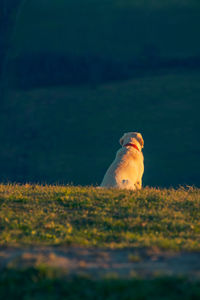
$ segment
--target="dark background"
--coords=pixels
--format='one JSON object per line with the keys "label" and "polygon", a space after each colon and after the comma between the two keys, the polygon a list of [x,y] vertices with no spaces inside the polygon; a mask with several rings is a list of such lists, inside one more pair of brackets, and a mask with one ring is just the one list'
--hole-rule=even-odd
{"label": "dark background", "polygon": [[68,183],[87,185],[100,183],[105,172],[119,147],[118,139],[127,131],[138,131],[142,133],[145,142],[144,153],[145,160],[144,185],[168,187],[183,184],[199,186],[200,174],[200,143],[199,139],[200,125],[199,118],[200,100],[200,1],[190,0],[181,1],[139,0],[32,0],[23,1],[12,0],[1,3],[3,13],[0,18],[0,55],[1,89],[0,136],[1,140],[0,155],[0,181],[7,182]]}

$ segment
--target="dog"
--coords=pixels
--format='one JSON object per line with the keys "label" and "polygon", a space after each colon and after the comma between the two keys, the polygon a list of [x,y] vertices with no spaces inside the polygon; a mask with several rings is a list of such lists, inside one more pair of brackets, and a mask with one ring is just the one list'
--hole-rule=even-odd
{"label": "dog", "polygon": [[111,164],[106,173],[100,186],[102,187],[109,188],[114,187],[112,188],[129,189],[134,190],[142,188],[142,178],[144,171],[144,159],[142,149],[144,146],[144,142],[143,138],[141,134],[137,132],[127,132],[120,138],[119,142],[122,147],[117,151],[115,160]]}

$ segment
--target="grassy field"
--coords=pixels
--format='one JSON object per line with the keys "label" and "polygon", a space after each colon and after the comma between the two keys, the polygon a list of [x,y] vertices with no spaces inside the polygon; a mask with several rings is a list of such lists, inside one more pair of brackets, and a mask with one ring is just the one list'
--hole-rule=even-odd
{"label": "grassy field", "polygon": [[[148,188],[135,192],[111,189],[99,189],[95,187],[55,186],[28,185],[13,185],[0,185],[0,241],[1,249],[18,249],[30,246],[43,246],[43,251],[47,245],[52,245],[92,247],[104,247],[114,249],[130,247],[135,249],[143,247],[171,251],[200,251],[199,239],[200,229],[198,222],[199,218],[200,190],[193,187],[174,189],[162,189]],[[174,276],[163,277],[159,273],[153,277],[149,276],[143,278],[136,275],[125,279],[118,277],[112,273],[102,278],[87,275],[77,276],[68,276],[68,270],[51,267],[42,263],[25,266],[15,259],[13,264],[7,264],[7,268],[1,269],[0,280],[0,294],[3,299],[24,299],[28,300],[53,299],[110,299],[114,300],[121,299],[150,300],[169,299],[198,300],[200,295],[200,284],[197,278]]]}
{"label": "grassy field", "polygon": [[33,268],[19,271],[15,270],[7,270],[0,274],[0,292],[2,299],[6,299],[10,300],[14,299],[18,300],[36,300],[45,299],[50,300],[65,299],[74,300],[78,299],[93,300],[159,300],[163,299],[168,300],[198,300],[200,295],[200,285],[198,281],[193,280],[193,281],[182,278],[164,278],[148,279],[144,280],[137,278],[122,280],[114,278],[108,278],[95,281],[94,279],[81,277],[67,278],[57,271],[53,269],[44,268],[45,267]]}
{"label": "grassy field", "polygon": [[85,185],[100,184],[107,168],[110,164],[120,146],[118,141],[125,131],[140,131],[144,138],[144,159],[145,169],[143,181],[145,185],[162,186],[167,187],[185,184],[199,186],[199,172],[200,164],[199,157],[200,145],[197,138],[199,131],[199,115],[200,103],[199,98],[200,88],[199,84],[200,76],[199,71],[191,71],[157,75],[150,74],[139,78],[135,78],[121,82],[114,82],[94,87],[87,86],[71,87],[57,87],[34,89],[27,91],[19,90],[10,92],[5,106],[5,110],[0,119],[0,130],[1,140],[4,147],[0,148],[1,177],[4,182],[10,181],[14,182],[69,183]]}
{"label": "grassy field", "polygon": [[[0,135],[2,147],[0,147],[1,182],[28,182],[45,184],[0,184],[0,298],[25,300],[56,299],[160,300],[164,299],[200,300],[200,281],[187,270],[193,270],[189,264],[183,274],[191,274],[184,277],[176,275],[172,277],[150,276],[130,278],[117,278],[112,274],[106,278],[69,276],[68,272],[42,264],[23,265],[21,260],[14,256],[13,265],[5,252],[15,255],[15,251],[29,249],[30,262],[33,258],[33,249],[61,248],[104,249],[122,252],[126,249],[136,249],[128,259],[128,265],[144,258],[137,255],[142,250],[161,253],[189,254],[193,259],[193,268],[195,263],[194,254],[200,252],[200,229],[199,225],[200,189],[189,185],[199,186],[200,177],[199,144],[200,74],[199,68],[200,46],[199,32],[200,20],[199,16],[200,8],[198,0],[93,0],[31,0],[26,2],[14,31],[8,66],[6,73],[8,85],[7,97],[0,112]],[[126,131],[141,131],[145,142],[144,155],[145,161],[144,186],[149,185],[157,188],[146,187],[140,191],[135,192],[111,189],[99,189],[95,186],[73,186],[73,184],[98,185],[119,147],[118,139]],[[184,265],[184,255],[175,263]],[[54,254],[52,259],[57,260],[60,256]],[[44,249],[43,256],[48,253]],[[180,185],[186,186],[174,189]]]}
{"label": "grassy field", "polygon": [[147,188],[137,192],[108,189],[98,189],[94,187],[52,186],[27,185],[22,186],[16,185],[0,185],[1,205],[0,218],[1,222],[0,243],[5,246],[24,245],[78,245],[90,247],[92,246],[113,248],[134,247],[157,247],[161,249],[186,250],[200,250],[199,236],[200,230],[198,221],[199,219],[200,190],[194,188],[171,190]]}

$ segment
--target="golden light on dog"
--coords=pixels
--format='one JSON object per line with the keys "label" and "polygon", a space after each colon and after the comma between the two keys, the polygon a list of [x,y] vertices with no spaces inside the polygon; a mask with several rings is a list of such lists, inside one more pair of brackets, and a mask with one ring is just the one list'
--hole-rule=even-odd
{"label": "golden light on dog", "polygon": [[144,159],[142,149],[144,146],[144,141],[142,137],[141,133],[135,132],[127,132],[120,138],[119,142],[122,147],[117,152],[116,157],[108,169],[105,175],[101,184],[101,187],[114,187],[122,189],[130,189],[134,190],[137,189],[141,189],[142,185],[142,178],[144,170]]}

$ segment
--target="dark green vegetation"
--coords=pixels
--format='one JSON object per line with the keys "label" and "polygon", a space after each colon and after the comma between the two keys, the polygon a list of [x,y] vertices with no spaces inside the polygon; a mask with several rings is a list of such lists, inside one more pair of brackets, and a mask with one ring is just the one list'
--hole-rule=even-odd
{"label": "dark green vegetation", "polygon": [[[199,131],[200,91],[200,41],[199,37],[200,19],[200,9],[199,0],[145,0],[27,0],[3,0],[0,4],[0,72],[2,76],[0,86],[7,90],[6,99],[0,95],[1,108],[0,113],[0,181],[35,182],[89,184],[99,183],[119,146],[118,139],[126,131],[138,130],[143,134],[145,142],[145,167],[144,184],[166,186],[182,184],[199,185],[200,153]],[[199,237],[200,230],[198,225],[200,192],[197,188],[160,190],[150,188],[134,193],[128,191],[106,190],[68,186],[0,185],[0,244],[5,246],[46,245],[74,245],[116,248],[145,246],[173,250],[200,250]],[[196,300],[200,298],[199,282],[178,278],[131,279],[127,280],[117,279],[93,280],[89,278],[70,278],[58,271],[43,265],[27,269],[0,269],[0,298],[5,299],[139,299],[189,299]],[[24,7],[18,5],[25,3]]]}
{"label": "dark green vegetation", "polygon": [[16,270],[8,269],[0,274],[0,294],[3,299],[37,300],[44,299],[50,300],[51,299],[68,299],[72,300],[79,299],[86,299],[105,300],[109,299],[116,300],[118,299],[123,300],[147,300],[145,299],[160,300],[162,299],[171,300],[179,299],[184,300],[198,300],[200,296],[200,286],[198,281],[189,281],[183,278],[165,278],[147,279],[143,280],[139,279],[133,279],[123,280],[110,278],[95,281],[89,278],[66,278],[61,274],[58,271],[41,266],[37,268],[32,268],[25,270]]}
{"label": "dark green vegetation", "polygon": [[145,162],[144,185],[167,186],[182,184],[198,185],[200,164],[199,156],[200,150],[199,136],[200,86],[200,72],[195,72],[153,76],[99,86],[95,89],[87,87],[54,87],[46,89],[38,89],[27,91],[14,91],[9,94],[9,100],[6,105],[6,110],[0,120],[1,144],[0,151],[1,179],[5,181],[56,183],[92,184],[100,183],[107,168],[113,159],[120,146],[118,142],[123,133],[132,130],[142,132],[144,139],[144,156]]}
{"label": "dark green vegetation", "polygon": [[182,188],[175,190],[159,190],[147,188],[137,192],[113,190],[99,189],[92,187],[39,186],[29,185],[22,186],[14,185],[0,185],[1,200],[0,221],[1,221],[0,244],[12,246],[17,245],[74,245],[108,247],[112,248],[133,247],[157,247],[163,249],[184,250],[200,250],[199,236],[200,230],[198,222],[199,218],[200,197],[200,193],[199,189],[191,188],[186,190]]}
{"label": "dark green vegetation", "polygon": [[200,153],[199,131],[200,89],[200,73],[199,69],[200,45],[199,33],[200,21],[199,15],[200,9],[199,1],[192,0],[177,1],[99,0],[62,0],[58,1],[32,0],[26,2],[18,20],[13,40],[7,72],[9,87],[6,100],[0,112],[0,136],[2,147],[0,147],[0,181],[25,182],[92,184],[99,184],[108,166],[112,161],[119,146],[118,140],[125,131],[139,131],[143,134],[145,143],[144,154],[145,162],[144,185],[175,186],[179,184],[199,185]]}

